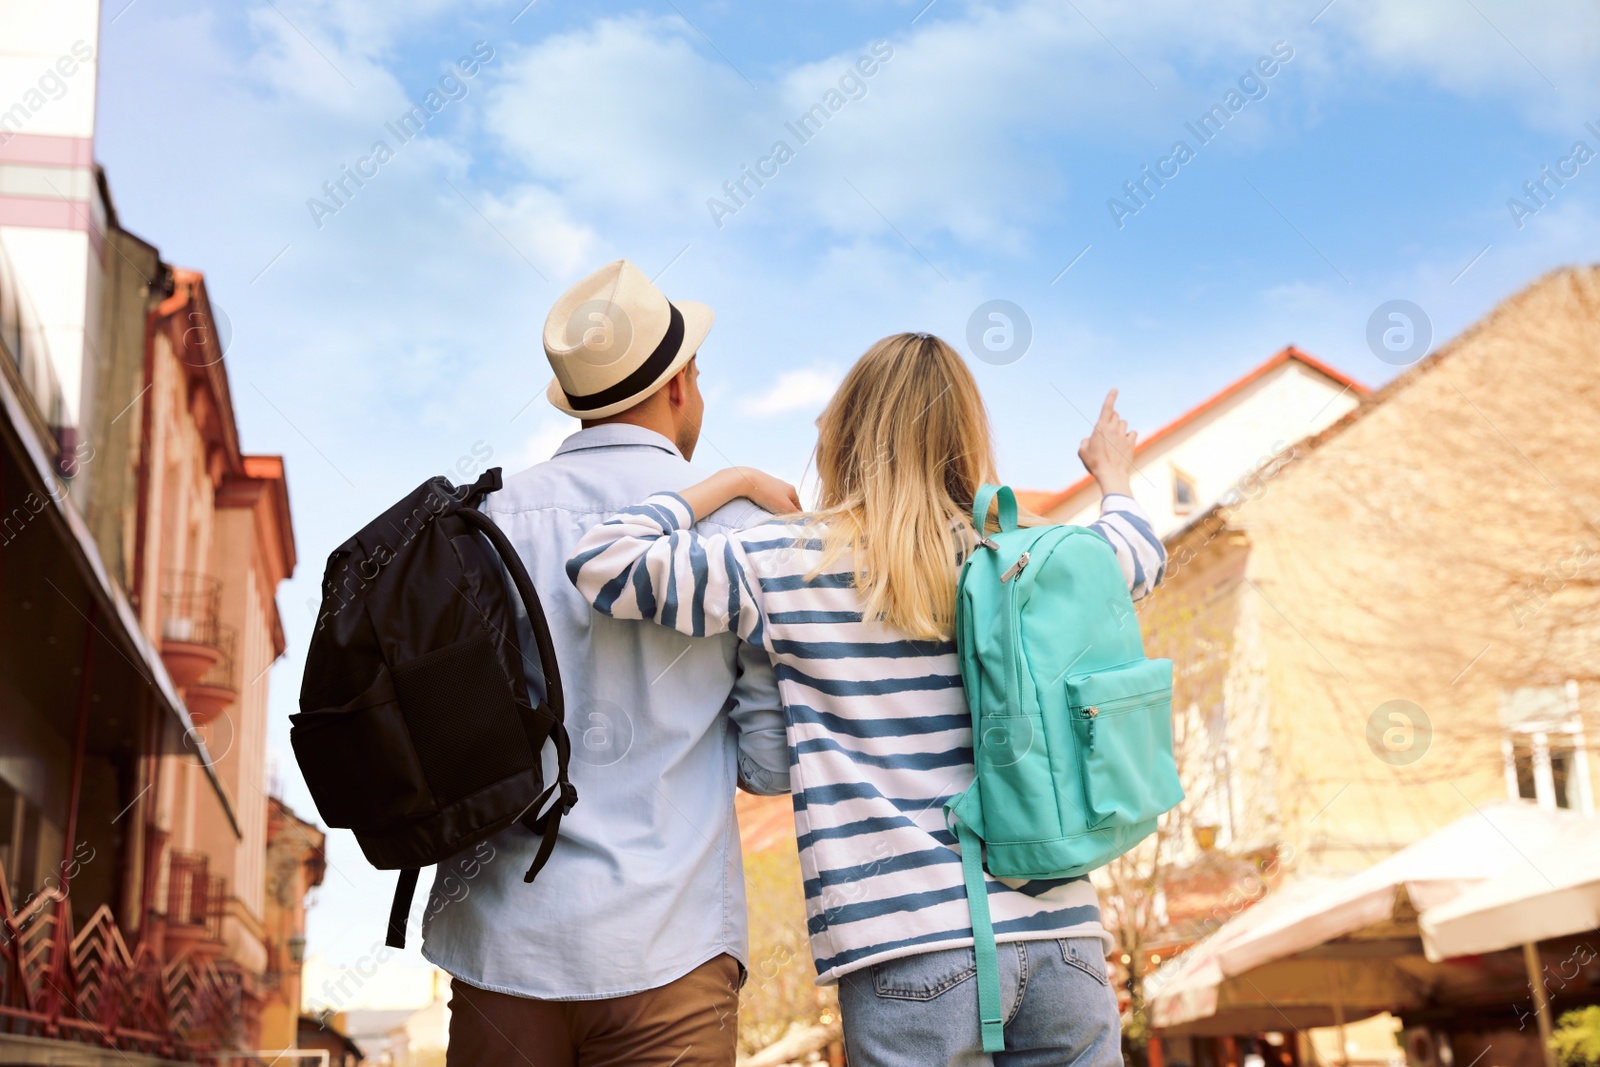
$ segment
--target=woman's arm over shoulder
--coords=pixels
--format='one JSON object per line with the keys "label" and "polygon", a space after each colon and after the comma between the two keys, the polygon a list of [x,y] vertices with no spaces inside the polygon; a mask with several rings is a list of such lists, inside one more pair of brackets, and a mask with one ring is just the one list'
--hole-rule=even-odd
{"label": "woman's arm over shoulder", "polygon": [[567,575],[582,596],[599,612],[620,619],[653,621],[695,638],[731,631],[748,640],[756,620],[738,549],[726,534],[703,535],[694,530],[695,512],[679,493],[662,492],[601,522],[586,533],[567,562]]}
{"label": "woman's arm over shoulder", "polygon": [[757,504],[787,503],[792,487],[780,494],[758,473],[732,468],[680,493],[661,492],[589,529],[567,563],[567,574],[582,596],[599,611],[619,619],[647,619],[694,637],[731,631],[745,641],[765,647],[757,583],[752,578],[740,535],[698,533],[694,528],[698,514],[709,514],[738,496],[751,496]]}

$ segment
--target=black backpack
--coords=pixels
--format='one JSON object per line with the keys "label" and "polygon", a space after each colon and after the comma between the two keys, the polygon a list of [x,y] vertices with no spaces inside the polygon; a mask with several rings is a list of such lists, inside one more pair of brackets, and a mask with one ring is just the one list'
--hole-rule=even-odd
{"label": "black backpack", "polygon": [[[332,827],[352,829],[367,859],[377,868],[400,870],[385,943],[403,948],[407,918],[420,867],[438,863],[516,822],[543,838],[524,880],[530,883],[549,858],[562,818],[578,798],[567,777],[570,753],[558,667],[543,611],[525,567],[502,530],[476,508],[482,497],[501,488],[500,468],[489,469],[474,484],[456,487],[441,476],[428,480],[336,549],[327,560],[319,618],[307,653],[298,714],[292,715],[291,743],[322,820]],[[506,573],[530,618],[544,691],[531,697]],[[558,780],[545,787],[540,754],[547,739],[555,744]]]}

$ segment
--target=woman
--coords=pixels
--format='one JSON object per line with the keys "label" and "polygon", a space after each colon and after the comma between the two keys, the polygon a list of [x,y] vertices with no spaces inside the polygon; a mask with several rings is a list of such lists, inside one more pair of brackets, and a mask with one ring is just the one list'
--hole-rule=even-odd
{"label": "woman", "polygon": [[[566,570],[595,608],[620,619],[650,619],[695,637],[729,630],[770,652],[787,712],[796,826],[818,982],[837,982],[851,1067],[989,1063],[981,1049],[971,933],[959,851],[945,825],[941,805],[974,781],[972,723],[963,697],[953,635],[958,564],[975,540],[969,513],[977,488],[995,479],[988,421],[975,381],[960,356],[936,336],[903,333],[876,343],[852,368],[818,422],[819,508],[731,536],[698,536],[693,523],[739,495],[779,514],[800,511],[794,488],[759,471],[733,467],[679,493],[658,493],[588,532]],[[1104,956],[1109,944],[1088,879],[1005,881],[989,878],[989,897],[1000,953],[1006,1050],[993,1058],[999,1064],[1072,1064],[1090,1067],[1121,1062],[1116,1002],[1107,980]],[[1106,496],[1095,529],[1112,545],[1136,598],[1158,582],[1166,555],[1129,491],[1134,436],[1114,410],[1114,391],[1079,454]]]}

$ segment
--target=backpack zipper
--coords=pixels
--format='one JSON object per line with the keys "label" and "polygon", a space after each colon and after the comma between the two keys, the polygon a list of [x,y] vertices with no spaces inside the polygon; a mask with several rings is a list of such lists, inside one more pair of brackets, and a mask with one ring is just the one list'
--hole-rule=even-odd
{"label": "backpack zipper", "polygon": [[1089,753],[1094,750],[1095,721],[1103,714],[1116,714],[1125,710],[1130,710],[1148,701],[1151,695],[1147,693],[1120,697],[1097,704],[1086,705],[1077,708],[1086,723],[1086,742]]}
{"label": "backpack zipper", "polygon": [[1023,569],[1027,566],[1030,560],[1030,552],[1024,551],[1014,564],[1006,571],[1001,576],[1000,581],[1004,583],[1020,574]]}
{"label": "backpack zipper", "polygon": [[1091,717],[1103,714],[1113,714],[1136,706],[1146,702],[1155,694],[1149,693],[1137,693],[1099,702],[1098,704],[1079,706],[1085,717]]}

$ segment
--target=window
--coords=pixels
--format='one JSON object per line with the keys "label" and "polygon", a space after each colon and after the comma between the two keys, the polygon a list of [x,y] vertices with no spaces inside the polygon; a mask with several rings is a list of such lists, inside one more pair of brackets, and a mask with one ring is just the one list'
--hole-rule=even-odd
{"label": "window", "polygon": [[1524,688],[1500,694],[1500,719],[1505,731],[1503,746],[1507,791],[1511,797],[1534,801],[1543,808],[1573,810],[1593,815],[1593,789],[1589,777],[1586,740],[1579,712],[1577,683],[1569,682],[1564,686]]}
{"label": "window", "polygon": [[1549,755],[1550,766],[1555,803],[1558,808],[1569,809],[1577,807],[1574,787],[1576,783],[1575,777],[1569,773],[1574,754],[1571,748],[1552,750]]}
{"label": "window", "polygon": [[1176,515],[1184,515],[1190,513],[1195,507],[1197,495],[1193,479],[1188,475],[1174,468],[1173,473],[1173,510]]}
{"label": "window", "polygon": [[1531,739],[1514,737],[1510,740],[1513,751],[1514,770],[1516,783],[1516,794],[1517,798],[1533,800],[1538,799],[1533,760],[1533,749]]}
{"label": "window", "polygon": [[13,905],[18,909],[40,888],[43,876],[49,872],[51,860],[47,856],[60,854],[60,835],[53,823],[43,818],[40,809],[7,783],[0,779],[0,876],[5,877]]}

